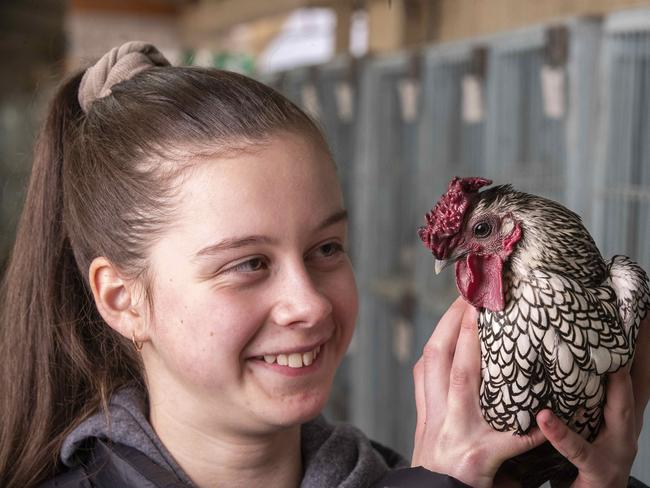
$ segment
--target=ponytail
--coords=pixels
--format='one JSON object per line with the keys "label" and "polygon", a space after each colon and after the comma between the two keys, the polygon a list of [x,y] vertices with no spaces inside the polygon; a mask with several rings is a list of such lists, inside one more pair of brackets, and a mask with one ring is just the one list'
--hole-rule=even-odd
{"label": "ponytail", "polygon": [[97,312],[91,295],[78,268],[67,236],[64,209],[63,181],[66,168],[66,152],[74,145],[75,134],[84,115],[76,98],[81,75],[77,75],[62,86],[51,104],[48,117],[37,142],[29,187],[12,254],[9,260],[0,295],[0,461],[0,486],[7,488],[21,488],[37,484],[55,473],[61,444],[68,431],[107,400],[112,390],[132,378],[140,379],[139,361],[132,356],[130,361],[118,361],[112,368],[105,365],[116,359],[120,339],[109,333]]}

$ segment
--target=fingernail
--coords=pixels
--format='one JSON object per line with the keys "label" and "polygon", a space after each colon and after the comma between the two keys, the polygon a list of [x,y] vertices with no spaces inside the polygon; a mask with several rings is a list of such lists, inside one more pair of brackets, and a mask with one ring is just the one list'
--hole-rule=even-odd
{"label": "fingernail", "polygon": [[549,427],[553,427],[555,424],[556,420],[554,416],[550,415],[544,420],[544,422],[545,426]]}

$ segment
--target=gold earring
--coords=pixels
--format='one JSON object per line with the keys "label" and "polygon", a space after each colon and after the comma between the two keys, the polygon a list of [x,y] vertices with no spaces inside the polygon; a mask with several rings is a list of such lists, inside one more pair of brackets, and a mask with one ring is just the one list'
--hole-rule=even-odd
{"label": "gold earring", "polygon": [[137,351],[141,351],[143,347],[143,342],[140,342],[136,341],[135,335],[135,331],[133,329],[132,331],[132,341],[134,346]]}

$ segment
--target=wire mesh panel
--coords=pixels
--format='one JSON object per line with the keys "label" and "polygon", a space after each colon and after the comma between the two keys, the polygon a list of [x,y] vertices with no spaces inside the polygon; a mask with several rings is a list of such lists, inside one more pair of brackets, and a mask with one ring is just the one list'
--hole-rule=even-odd
{"label": "wire mesh panel", "polygon": [[27,149],[32,145],[33,135],[36,131],[36,121],[34,115],[21,109],[29,104],[27,97],[17,96],[11,101],[4,101],[0,106],[0,274],[3,270],[4,261],[8,256],[15,238],[15,230],[25,195],[30,165],[31,150]]}
{"label": "wire mesh panel", "polygon": [[[549,71],[545,61],[546,32],[540,28],[501,37],[490,44],[489,61],[486,143],[486,162],[487,176],[497,182],[512,183],[517,189],[548,197],[562,202],[565,198],[566,125],[563,113],[565,93],[562,87],[562,72],[556,73]],[[549,96],[559,98],[554,104],[543,96],[543,76],[551,78],[545,83],[558,85],[550,89]],[[559,106],[553,111],[549,110],[552,105]]]}
{"label": "wire mesh panel", "polygon": [[[483,69],[475,69],[473,58],[476,53],[468,44],[433,48],[427,52],[422,83],[422,114],[420,118],[417,193],[418,224],[423,226],[425,213],[429,211],[436,200],[444,193],[451,178],[455,176],[480,176],[484,174],[484,160],[485,109],[484,104],[485,74]],[[440,276],[434,276],[432,257],[415,236],[417,243],[417,264],[414,277],[418,298],[418,352],[431,333],[432,327],[457,294],[452,269],[445,270]]]}
{"label": "wire mesh panel", "polygon": [[[485,75],[484,66],[476,68],[476,51],[468,43],[430,48],[425,55],[420,102],[422,109],[419,124],[419,137],[416,184],[416,213],[414,217],[418,226],[424,224],[424,215],[445,191],[451,178],[455,176],[480,176],[484,174],[485,94]],[[411,236],[415,251],[413,286],[417,305],[414,318],[415,335],[410,364],[415,364],[440,317],[458,295],[455,283],[453,267],[446,268],[440,275],[434,275],[432,254],[423,246],[413,228]],[[410,427],[415,425],[415,406],[406,414],[404,423]],[[412,437],[403,441],[412,443]]]}
{"label": "wire mesh panel", "polygon": [[[650,267],[650,116],[647,109],[650,105],[650,11],[644,10],[613,15],[607,20],[603,45],[602,70],[603,81],[601,94],[603,106],[599,144],[599,157],[596,174],[594,201],[595,237],[604,255],[625,254],[638,262],[648,271]],[[646,411],[644,429],[639,442],[639,447],[633,474],[645,482],[650,481],[650,467],[647,462],[650,457],[650,414]]]}
{"label": "wire mesh panel", "polygon": [[413,247],[416,224],[414,211],[417,141],[417,90],[410,77],[408,59],[399,57],[388,60],[370,62],[364,69],[362,77],[357,152],[353,182],[353,247],[354,263],[360,295],[359,321],[355,335],[353,353],[352,421],[372,437],[405,452],[412,442],[413,430],[402,421],[413,409],[413,396],[411,351],[413,302],[410,286],[413,269]]}
{"label": "wire mesh panel", "polygon": [[598,138],[599,96],[599,62],[601,54],[602,21],[591,18],[574,19],[569,22],[570,34],[567,73],[567,85],[569,92],[567,123],[567,154],[566,205],[580,215],[587,228],[593,232],[593,200],[594,172],[596,157],[596,145],[594,141]]}
{"label": "wire mesh panel", "polygon": [[358,102],[358,75],[362,65],[358,60],[340,59],[318,68],[316,82],[321,101],[320,108],[321,113],[319,119],[325,133],[336,163],[343,190],[346,206],[350,207],[352,196],[351,179],[353,171]]}
{"label": "wire mesh panel", "polygon": [[596,205],[599,222],[597,236],[604,254],[626,253],[649,270],[650,266],[650,116],[648,109],[650,99],[650,25],[647,32],[612,32],[607,35],[604,48],[605,60],[605,106],[603,123],[605,127],[603,157],[597,173],[596,192]]}

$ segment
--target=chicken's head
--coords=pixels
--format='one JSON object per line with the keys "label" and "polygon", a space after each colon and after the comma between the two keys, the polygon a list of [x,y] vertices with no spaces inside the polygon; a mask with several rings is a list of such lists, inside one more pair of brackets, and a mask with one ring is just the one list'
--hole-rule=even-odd
{"label": "chicken's head", "polygon": [[456,283],[460,292],[466,300],[478,308],[486,308],[493,311],[503,310],[504,306],[503,277],[503,264],[508,258],[522,234],[520,224],[509,212],[497,212],[492,206],[482,206],[479,211],[478,204],[483,194],[478,191],[481,187],[492,184],[490,180],[476,177],[468,178],[455,177],[450,182],[447,191],[426,216],[426,225],[419,229],[418,234],[426,246],[436,258],[435,269],[437,273],[449,263],[455,263]]}

